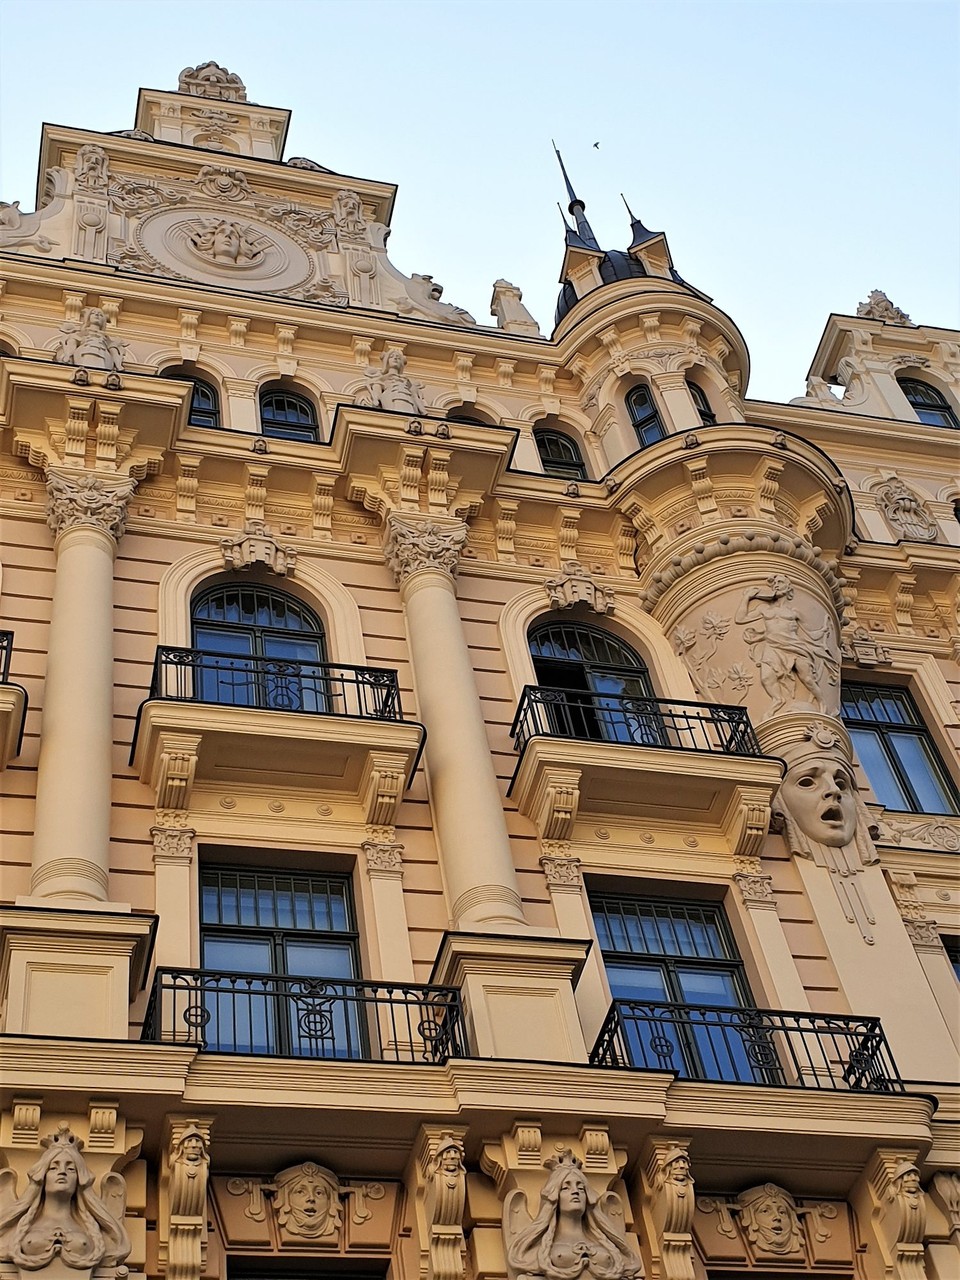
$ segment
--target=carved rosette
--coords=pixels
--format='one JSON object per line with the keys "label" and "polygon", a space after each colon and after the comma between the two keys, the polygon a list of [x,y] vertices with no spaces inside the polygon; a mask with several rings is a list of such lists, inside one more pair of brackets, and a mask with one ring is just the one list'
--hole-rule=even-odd
{"label": "carved rosette", "polygon": [[80,527],[98,528],[118,541],[124,533],[127,505],[135,487],[135,481],[128,477],[108,476],[92,473],[51,468],[48,472],[47,490],[48,496],[48,525],[58,536],[66,531]]}
{"label": "carved rosette", "polygon": [[467,538],[467,527],[463,521],[451,519],[442,523],[434,519],[393,512],[388,515],[384,554],[388,565],[401,586],[414,573],[426,570],[442,573],[452,578],[457,574],[460,556]]}

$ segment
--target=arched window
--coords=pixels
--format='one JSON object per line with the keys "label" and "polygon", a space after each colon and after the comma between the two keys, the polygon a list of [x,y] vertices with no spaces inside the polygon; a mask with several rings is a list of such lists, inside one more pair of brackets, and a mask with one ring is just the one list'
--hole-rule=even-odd
{"label": "arched window", "polygon": [[686,385],[700,417],[703,426],[716,425],[716,416],[704,391],[697,383],[691,380],[687,380]]}
{"label": "arched window", "polygon": [[646,665],[636,652],[616,636],[590,624],[549,621],[534,626],[529,633],[530,650],[551,734],[573,738],[657,745],[664,741],[664,732]]}
{"label": "arched window", "polygon": [[208,428],[220,428],[222,424],[219,398],[216,388],[208,382],[198,377],[181,367],[166,368],[160,376],[191,382],[194,386],[188,416],[188,424]]}
{"label": "arched window", "polygon": [[447,421],[466,423],[474,425],[489,426],[497,425],[495,421],[487,414],[471,405],[460,404],[450,407],[445,415]]}
{"label": "arched window", "polygon": [[192,617],[196,695],[198,701],[281,710],[321,712],[329,708],[328,673],[322,665],[326,658],[324,631],[320,619],[300,600],[259,583],[222,583],[200,593],[193,602]]}
{"label": "arched window", "polygon": [[653,398],[650,388],[644,384],[639,384],[630,391],[626,398],[627,408],[639,441],[642,447],[647,447],[666,437],[666,432]]}
{"label": "arched window", "polygon": [[941,392],[936,388],[920,380],[907,378],[897,380],[900,387],[920,421],[926,424],[960,429],[960,421]]}
{"label": "arched window", "polygon": [[316,411],[312,402],[303,395],[283,388],[269,387],[260,392],[260,417],[263,436],[307,442],[318,442],[318,425]]}
{"label": "arched window", "polygon": [[545,474],[552,476],[575,481],[587,479],[586,468],[576,441],[556,429],[534,429],[534,438]]}

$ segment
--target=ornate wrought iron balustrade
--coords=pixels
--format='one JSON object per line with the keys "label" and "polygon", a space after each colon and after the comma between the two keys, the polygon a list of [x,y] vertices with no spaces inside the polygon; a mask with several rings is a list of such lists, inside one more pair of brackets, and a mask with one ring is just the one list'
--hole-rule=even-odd
{"label": "ornate wrought iron balustrade", "polygon": [[346,1060],[437,1064],[467,1054],[461,996],[457,988],[411,984],[389,984],[334,978],[167,969],[157,969],[142,1033],[143,1041],[191,1045],[210,1052]]}
{"label": "ornate wrought iron balustrade", "polygon": [[161,646],[157,649],[149,698],[188,701],[304,713],[392,720],[403,720],[397,676],[395,670],[258,656],[230,655],[196,649]]}
{"label": "ornate wrought iron balustrade", "polygon": [[844,1091],[903,1092],[904,1088],[878,1018],[836,1015],[614,1000],[591,1055],[591,1065],[632,1069],[675,1072],[679,1077],[693,1080]]}
{"label": "ornate wrought iron balustrade", "polygon": [[521,753],[529,740],[537,735],[673,749],[750,756],[762,755],[745,707],[663,700],[647,697],[526,685],[511,730],[516,750]]}

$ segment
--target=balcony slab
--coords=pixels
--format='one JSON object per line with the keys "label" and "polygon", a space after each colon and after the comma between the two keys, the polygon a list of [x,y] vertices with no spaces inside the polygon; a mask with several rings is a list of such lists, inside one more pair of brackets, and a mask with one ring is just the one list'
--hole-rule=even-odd
{"label": "balcony slab", "polygon": [[682,794],[684,823],[693,831],[723,832],[733,854],[756,855],[768,829],[771,801],[781,782],[784,766],[779,759],[542,736],[527,741],[510,790],[520,810],[537,825],[543,839],[570,840],[577,817],[614,822],[632,821],[652,823],[673,819],[677,812],[677,797]]}
{"label": "balcony slab", "polygon": [[5,768],[8,763],[19,754],[27,704],[27,694],[19,684],[0,682],[0,769]]}
{"label": "balcony slab", "polygon": [[187,809],[195,783],[231,789],[268,785],[274,790],[307,789],[319,799],[353,802],[360,810],[363,822],[379,825],[392,825],[399,803],[419,758],[426,730],[419,723],[317,714],[301,714],[240,706],[155,700],[142,704],[132,760],[141,780],[155,789],[158,809]]}

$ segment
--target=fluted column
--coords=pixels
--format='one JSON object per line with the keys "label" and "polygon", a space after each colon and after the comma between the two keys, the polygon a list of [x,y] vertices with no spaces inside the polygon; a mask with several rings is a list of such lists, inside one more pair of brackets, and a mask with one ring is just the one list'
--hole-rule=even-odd
{"label": "fluted column", "polygon": [[459,928],[516,929],[524,920],[499,787],[493,765],[471,661],[457,604],[454,580],[467,531],[464,522],[456,518],[393,513],[388,516],[384,555],[398,580],[406,621],[420,712],[427,730],[426,755],[442,869],[454,924]]}
{"label": "fluted column", "polygon": [[109,844],[112,767],[113,659],[113,561],[134,482],[125,476],[104,476],[61,468],[48,471],[49,523],[55,534],[56,565],[39,761],[31,889],[33,898],[105,901],[108,896]]}

